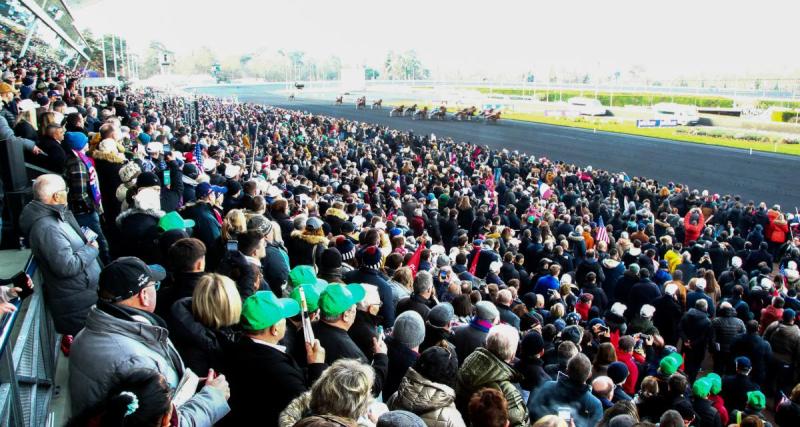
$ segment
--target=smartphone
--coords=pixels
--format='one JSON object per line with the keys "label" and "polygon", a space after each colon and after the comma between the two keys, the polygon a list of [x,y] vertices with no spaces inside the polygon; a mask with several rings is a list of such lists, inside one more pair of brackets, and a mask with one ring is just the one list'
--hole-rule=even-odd
{"label": "smartphone", "polygon": [[164,143],[163,146],[163,151],[164,153],[168,153],[171,152],[171,147],[169,143]]}
{"label": "smartphone", "polygon": [[164,183],[165,186],[170,186],[171,184],[171,176],[169,168],[163,171]]}
{"label": "smartphone", "polygon": [[449,274],[445,271],[441,271],[440,274],[440,281],[443,281],[447,279],[448,275]]}
{"label": "smartphone", "polygon": [[234,252],[238,251],[238,240],[228,240],[226,244],[226,247],[229,252]]}
{"label": "smartphone", "polygon": [[84,235],[89,243],[93,242],[97,240],[98,236],[94,231],[87,227],[81,225],[81,229]]}
{"label": "smartphone", "polygon": [[380,340],[384,340],[385,339],[384,330],[382,325],[378,325],[377,328],[377,335]]}
{"label": "smartphone", "polygon": [[602,326],[602,324],[599,328],[599,330],[604,332],[608,333],[610,332],[610,328],[607,326]]}
{"label": "smartphone", "polygon": [[16,294],[21,299],[25,299],[33,293],[33,289],[28,285],[28,275],[23,271],[21,271],[11,278],[13,286],[21,289],[22,290]]}
{"label": "smartphone", "polygon": [[568,426],[571,420],[571,408],[559,407],[557,411],[558,411],[558,417],[563,420]]}

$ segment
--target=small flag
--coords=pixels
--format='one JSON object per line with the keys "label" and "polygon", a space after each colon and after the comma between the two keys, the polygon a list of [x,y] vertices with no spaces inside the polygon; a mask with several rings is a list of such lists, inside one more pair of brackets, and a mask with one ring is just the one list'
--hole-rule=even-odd
{"label": "small flag", "polygon": [[597,227],[596,238],[597,241],[602,241],[608,244],[610,240],[606,230],[602,216],[600,216],[599,219]]}
{"label": "small flag", "polygon": [[425,241],[423,239],[416,250],[413,254],[408,263],[408,267],[412,270],[412,275],[415,279],[418,271],[421,259],[421,254],[423,250],[426,246],[425,245]]}

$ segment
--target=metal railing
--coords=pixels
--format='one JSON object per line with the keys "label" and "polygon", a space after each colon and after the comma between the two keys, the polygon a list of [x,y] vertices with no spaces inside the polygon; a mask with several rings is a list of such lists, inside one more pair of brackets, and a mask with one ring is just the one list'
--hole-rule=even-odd
{"label": "metal railing", "polygon": [[6,314],[0,320],[0,386],[0,425],[25,427],[42,426],[46,425],[50,402],[54,388],[54,380],[58,348],[58,337],[55,331],[53,321],[45,307],[37,265],[31,254],[24,269],[37,285],[35,291],[24,303],[19,300],[13,301],[17,308],[14,312]]}

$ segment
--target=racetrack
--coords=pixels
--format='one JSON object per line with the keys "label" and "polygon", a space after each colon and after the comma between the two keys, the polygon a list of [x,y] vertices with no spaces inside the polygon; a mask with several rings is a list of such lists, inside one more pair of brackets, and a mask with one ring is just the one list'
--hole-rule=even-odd
{"label": "racetrack", "polygon": [[798,188],[796,171],[800,170],[800,157],[744,150],[636,136],[525,122],[502,121],[497,125],[471,122],[451,121],[413,121],[408,117],[388,117],[389,108],[378,110],[356,110],[353,104],[334,106],[332,101],[328,102],[300,98],[291,102],[284,97],[264,93],[256,94],[244,88],[215,88],[199,92],[222,96],[237,95],[240,101],[261,103],[319,114],[384,125],[401,130],[412,130],[416,133],[434,133],[439,137],[451,137],[457,141],[466,141],[499,149],[518,150],[532,155],[616,172],[623,171],[630,175],[652,178],[664,183],[671,181],[683,183],[692,188],[707,189],[712,193],[741,195],[744,200],[764,201],[771,205],[778,202],[784,211],[794,211],[796,206],[800,207],[800,192]]}

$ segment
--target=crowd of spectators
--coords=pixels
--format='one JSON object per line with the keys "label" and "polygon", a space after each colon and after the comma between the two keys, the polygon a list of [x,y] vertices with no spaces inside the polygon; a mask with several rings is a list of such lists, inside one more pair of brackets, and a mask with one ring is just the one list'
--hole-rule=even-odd
{"label": "crowd of spectators", "polygon": [[69,361],[72,426],[444,426],[740,426],[800,426],[799,242],[793,235],[798,220],[775,206],[643,178],[364,123],[259,105],[127,89],[79,91],[79,78],[55,65],[2,57],[0,144],[23,144],[28,161],[52,172],[38,177],[19,223],[44,276],[40,287]]}

